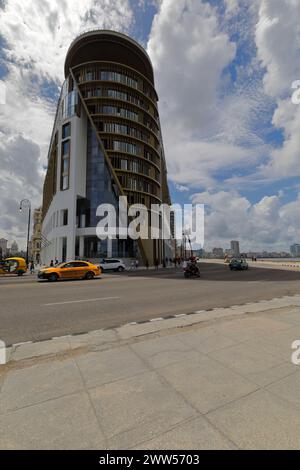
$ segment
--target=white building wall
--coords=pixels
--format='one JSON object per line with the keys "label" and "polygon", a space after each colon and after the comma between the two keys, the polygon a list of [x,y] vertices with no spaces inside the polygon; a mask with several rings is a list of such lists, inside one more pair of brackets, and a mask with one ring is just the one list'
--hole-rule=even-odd
{"label": "white building wall", "polygon": [[[75,258],[76,227],[76,216],[77,196],[86,197],[86,164],[87,142],[87,119],[83,109],[80,119],[77,116],[58,122],[54,134],[58,131],[57,175],[57,185],[56,192],[43,222],[42,232],[50,244],[41,250],[41,260],[42,264],[47,265],[56,258],[60,261],[62,260],[63,237],[67,238],[67,250],[66,259],[71,260]],[[61,158],[62,136],[62,126],[69,122],[71,123],[70,152],[69,189],[62,191],[60,187],[61,183]],[[68,226],[62,226],[62,211],[68,209]]]}

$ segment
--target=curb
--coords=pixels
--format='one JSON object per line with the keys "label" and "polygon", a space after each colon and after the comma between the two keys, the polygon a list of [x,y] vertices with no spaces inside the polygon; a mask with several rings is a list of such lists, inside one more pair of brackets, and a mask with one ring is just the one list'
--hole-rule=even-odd
{"label": "curb", "polygon": [[[209,320],[227,317],[234,313],[236,314],[259,313],[268,310],[273,310],[293,306],[298,307],[293,302],[293,300],[297,300],[300,308],[300,294],[294,294],[296,295],[279,297],[269,300],[262,300],[255,302],[249,302],[244,304],[234,305],[227,307],[217,307],[208,309],[173,315],[168,315],[164,317],[157,317],[145,320],[116,325],[96,330],[84,331],[66,335],[50,337],[35,341],[27,341],[6,345],[7,349],[11,348],[14,349],[25,345],[42,343],[54,340],[61,340],[84,335],[94,334],[95,332],[99,333],[111,330],[122,330],[131,326],[148,325],[156,323],[162,323],[169,320],[182,319],[196,315],[203,315],[213,313]],[[221,315],[214,316],[213,312],[217,313],[217,311],[222,311]],[[278,306],[274,306],[274,302],[278,301]],[[285,298],[287,302],[283,302]],[[242,310],[239,313],[238,310]],[[199,321],[205,321],[205,319]]]}

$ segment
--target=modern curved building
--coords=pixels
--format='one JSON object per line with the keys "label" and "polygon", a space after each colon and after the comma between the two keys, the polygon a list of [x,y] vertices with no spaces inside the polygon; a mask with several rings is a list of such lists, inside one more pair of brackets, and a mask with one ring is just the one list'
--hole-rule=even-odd
{"label": "modern curved building", "polygon": [[158,98],[155,88],[152,64],[146,52],[137,42],[120,33],[104,30],[97,30],[84,33],[75,39],[69,48],[65,62],[65,79],[58,105],[49,151],[47,172],[44,185],[43,204],[43,237],[42,262],[47,263],[56,258],[60,260],[79,258],[97,259],[104,257],[139,258],[141,262],[152,264],[157,260],[173,257],[170,241],[154,240],[98,240],[95,230],[99,219],[96,214],[97,207],[103,203],[112,203],[117,208],[119,196],[127,196],[129,205],[142,202],[150,211],[151,204],[171,203],[167,181],[167,173],[157,104]]}

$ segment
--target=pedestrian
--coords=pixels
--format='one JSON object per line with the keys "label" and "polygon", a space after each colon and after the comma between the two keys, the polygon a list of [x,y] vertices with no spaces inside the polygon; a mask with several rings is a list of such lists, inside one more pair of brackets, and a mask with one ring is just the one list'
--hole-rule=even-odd
{"label": "pedestrian", "polygon": [[131,261],[131,265],[130,269],[133,270],[135,269],[135,261],[133,260]]}
{"label": "pedestrian", "polygon": [[155,260],[155,269],[158,270],[159,268],[159,261],[157,257]]}
{"label": "pedestrian", "polygon": [[30,273],[33,274],[34,272],[34,271],[35,268],[34,263],[32,259],[30,266]]}
{"label": "pedestrian", "polygon": [[55,266],[59,264],[59,262],[57,258],[55,258]]}
{"label": "pedestrian", "polygon": [[50,267],[54,267],[54,263],[53,260],[51,260],[50,265]]}
{"label": "pedestrian", "polygon": [[137,270],[139,265],[139,261],[137,260],[135,260],[135,269]]}
{"label": "pedestrian", "polygon": [[145,264],[147,271],[149,268],[149,262],[147,258]]}

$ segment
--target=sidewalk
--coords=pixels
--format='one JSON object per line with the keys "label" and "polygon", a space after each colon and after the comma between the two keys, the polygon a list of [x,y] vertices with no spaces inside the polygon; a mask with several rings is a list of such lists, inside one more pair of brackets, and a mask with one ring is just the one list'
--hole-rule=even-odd
{"label": "sidewalk", "polygon": [[114,330],[102,330],[83,335],[63,337],[44,342],[16,345],[9,349],[9,362],[0,367],[0,449],[229,449],[300,449],[300,366],[291,364],[292,342],[300,337],[300,295],[296,295],[223,309],[222,308],[140,324],[130,324]]}

